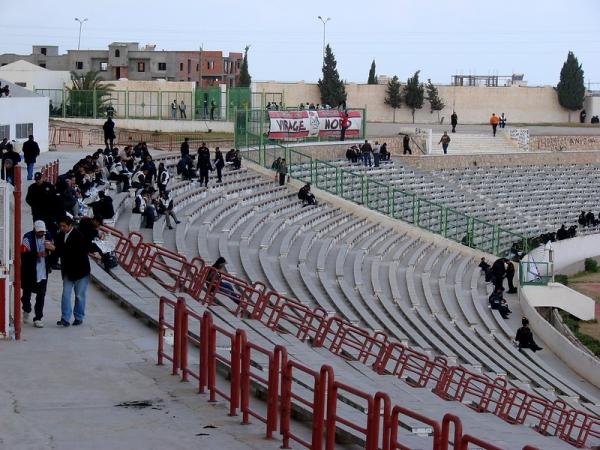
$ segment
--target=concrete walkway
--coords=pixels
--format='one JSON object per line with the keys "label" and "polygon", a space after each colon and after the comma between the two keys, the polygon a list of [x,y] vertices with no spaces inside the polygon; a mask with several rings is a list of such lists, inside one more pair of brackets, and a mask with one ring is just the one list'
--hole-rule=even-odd
{"label": "concrete walkway", "polygon": [[[172,377],[168,368],[156,366],[157,333],[131,316],[91,284],[88,291],[85,323],[79,327],[59,328],[55,324],[59,317],[61,287],[60,273],[54,272],[50,277],[44,315],[45,329],[35,329],[30,323],[23,326],[21,341],[0,341],[0,448],[13,450],[30,449],[162,449],[229,449],[280,448],[280,440],[265,440],[263,424],[240,426],[241,417],[228,417],[224,403],[207,403],[207,396],[197,394],[193,383],[181,383],[178,377]],[[83,155],[81,151],[44,153],[39,161],[40,165],[60,157],[62,171]],[[31,223],[29,208],[24,204],[23,230],[27,231]]]}

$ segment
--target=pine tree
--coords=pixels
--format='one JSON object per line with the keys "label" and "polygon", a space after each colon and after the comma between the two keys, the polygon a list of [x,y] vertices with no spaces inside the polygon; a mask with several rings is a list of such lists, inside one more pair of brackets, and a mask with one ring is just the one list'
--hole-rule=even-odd
{"label": "pine tree", "polygon": [[376,67],[375,60],[373,60],[369,71],[368,79],[367,84],[371,85],[376,84],[378,84],[378,80],[376,74]]}
{"label": "pine tree", "polygon": [[323,78],[318,80],[318,84],[321,96],[321,103],[324,105],[329,105],[332,107],[337,107],[340,105],[345,104],[347,96],[344,84],[340,77],[336,67],[337,65],[334,55],[329,45],[327,45],[325,51],[325,57],[322,69]]}
{"label": "pine tree", "polygon": [[249,73],[248,64],[248,51],[250,47],[249,44],[247,47],[246,45],[242,64],[240,69],[239,84],[240,87],[250,87],[251,81],[251,77]]}
{"label": "pine tree", "polygon": [[413,123],[415,122],[414,118],[416,109],[421,109],[423,105],[424,101],[424,89],[423,85],[419,81],[419,75],[420,71],[416,71],[412,77],[408,78],[407,83],[404,89],[403,93],[404,101],[408,107],[410,107],[412,111],[412,117]]}
{"label": "pine tree", "polygon": [[438,90],[436,86],[432,83],[430,79],[428,79],[428,83],[426,87],[427,93],[427,98],[430,104],[431,111],[432,115],[434,111],[437,111],[438,121],[439,123],[439,112],[445,107],[445,103],[443,101],[439,96]]}
{"label": "pine tree", "polygon": [[386,96],[384,102],[388,105],[393,108],[393,122],[395,122],[395,113],[396,109],[401,107],[402,100],[401,89],[400,91],[401,86],[399,80],[397,76],[393,76],[393,78],[388,82],[386,92]]}
{"label": "pine tree", "polygon": [[583,104],[585,95],[584,72],[573,52],[569,51],[567,58],[560,72],[560,80],[556,88],[560,105],[569,110],[569,122],[570,120],[570,111],[575,111],[583,108]]}

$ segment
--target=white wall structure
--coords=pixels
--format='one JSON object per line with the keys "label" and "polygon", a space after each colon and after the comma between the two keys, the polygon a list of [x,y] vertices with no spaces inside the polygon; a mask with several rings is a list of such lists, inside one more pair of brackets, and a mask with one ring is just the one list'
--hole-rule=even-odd
{"label": "white wall structure", "polygon": [[70,85],[71,79],[69,71],[61,71],[49,70],[22,60],[20,60],[0,67],[0,78],[4,79],[19,85],[31,91],[38,89],[62,89],[65,84]]}
{"label": "white wall structure", "polygon": [[[42,152],[48,151],[49,111],[49,99],[34,93],[0,78],[1,85],[9,84],[10,97],[0,97],[0,140],[4,137],[8,137],[10,141],[16,141],[16,146],[19,150],[22,143],[27,140],[29,134],[33,134],[36,141],[39,145]],[[8,129],[8,136],[3,135],[6,129]],[[31,124],[31,127],[24,125]]]}

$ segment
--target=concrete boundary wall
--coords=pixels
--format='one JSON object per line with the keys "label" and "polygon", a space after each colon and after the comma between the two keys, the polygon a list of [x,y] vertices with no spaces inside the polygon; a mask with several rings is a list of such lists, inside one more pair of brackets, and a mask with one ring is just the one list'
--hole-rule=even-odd
{"label": "concrete boundary wall", "polygon": [[[116,130],[121,129],[145,131],[173,132],[171,133],[186,132],[194,133],[203,132],[207,132],[209,128],[214,132],[219,132],[234,133],[234,126],[233,122],[222,121],[182,120],[163,120],[141,119],[124,119],[114,118]],[[96,127],[102,127],[107,118],[96,119],[76,118],[61,118],[55,120],[66,124],[63,126],[69,126],[69,124],[88,125]]]}
{"label": "concrete boundary wall", "polygon": [[399,162],[404,162],[426,170],[435,170],[448,168],[485,167],[522,165],[553,165],[576,164],[600,164],[600,152],[596,151],[575,151],[573,152],[543,152],[521,153],[508,153],[477,155],[452,155],[402,156]]}
{"label": "concrete boundary wall", "polygon": [[[443,117],[443,124],[448,124],[453,110],[457,112],[459,124],[487,124],[492,113],[499,115],[504,112],[509,126],[513,123],[548,123],[569,122],[569,111],[560,106],[556,92],[552,86],[538,87],[513,86],[508,87],[459,86],[438,85],[439,96],[446,105],[444,109],[438,113],[431,113],[427,100],[421,109],[416,111],[415,123],[439,123]],[[411,110],[405,106],[394,110],[384,103],[387,85],[374,85],[349,83],[345,85],[347,94],[347,106],[352,107],[366,107],[368,111],[367,117],[369,121],[388,122],[412,123]],[[295,106],[301,103],[321,103],[319,88],[316,83],[267,81],[252,83],[252,92],[283,92],[285,105]],[[580,112],[576,111],[570,114],[571,121],[578,120]]]}

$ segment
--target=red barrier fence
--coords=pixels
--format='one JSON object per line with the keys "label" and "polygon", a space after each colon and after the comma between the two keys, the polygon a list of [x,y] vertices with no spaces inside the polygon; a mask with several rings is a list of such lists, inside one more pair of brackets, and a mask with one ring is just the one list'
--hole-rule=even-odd
{"label": "red barrier fence", "polygon": [[[335,448],[336,431],[340,426],[364,444],[365,450],[409,450],[408,446],[402,444],[399,429],[404,418],[423,424],[422,432],[430,437],[432,450],[448,450],[450,441],[460,448],[468,449],[471,443],[490,450],[498,448],[482,440],[462,433],[462,424],[458,417],[448,414],[443,417],[442,423],[398,405],[393,405],[388,395],[382,392],[368,393],[335,379],[334,369],[327,365],[314,369],[289,358],[284,347],[275,345],[272,349],[262,347],[248,340],[245,331],[238,329],[232,332],[221,328],[213,323],[212,314],[207,311],[200,315],[189,308],[182,297],[175,301],[160,297],[158,365],[170,360],[173,374],[181,374],[182,381],[188,381],[190,375],[198,381],[200,394],[208,388],[208,401],[216,401],[217,395],[229,404],[229,415],[234,416],[240,411],[242,415],[242,424],[248,424],[253,417],[265,424],[265,436],[270,439],[278,429],[282,437],[282,448],[289,448],[292,441],[306,448],[331,450]],[[294,411],[302,412],[310,421],[310,440],[292,426]],[[266,399],[266,409],[259,411],[250,405],[252,384],[261,391]],[[230,382],[228,391],[217,387],[216,374],[218,365],[225,371]],[[189,354],[189,342],[198,348],[197,370],[190,369]],[[171,353],[167,351],[164,338],[167,329],[173,334]],[[196,321],[200,328],[189,329],[189,320]],[[455,426],[451,435],[451,423]]]}
{"label": "red barrier fence", "polygon": [[[566,406],[563,402],[551,402],[522,390],[509,386],[503,378],[492,379],[458,366],[449,366],[444,357],[433,358],[391,340],[383,333],[370,333],[336,316],[330,317],[320,308],[314,309],[274,292],[268,291],[262,283],[251,284],[206,265],[199,257],[189,262],[181,256],[156,245],[143,242],[141,235],[134,233],[127,236],[109,227],[103,228],[117,238],[116,252],[121,266],[134,276],[156,278],[164,287],[173,292],[183,292],[204,305],[218,304],[228,309],[232,314],[258,320],[276,332],[286,332],[317,347],[321,346],[342,357],[371,365],[377,373],[396,376],[412,386],[431,389],[435,394],[446,400],[463,402],[478,412],[490,412],[509,423],[530,425],[542,434],[555,436],[577,447],[584,447],[589,440],[600,438],[600,418]],[[237,399],[242,393],[220,392],[214,382],[214,365],[210,369],[205,375],[201,370],[193,373],[187,366],[183,373],[198,379],[200,392],[207,386],[213,399],[217,395]],[[229,339],[233,349],[237,352],[233,361],[244,356],[244,345],[237,341],[246,338],[225,335],[226,330],[217,330],[213,340],[217,337]],[[244,371],[244,378],[237,378],[243,384],[244,396],[248,388],[248,376],[254,383],[264,383],[266,379],[260,379]],[[227,364],[224,354],[213,351],[200,356],[207,361],[218,359],[223,364]],[[248,351],[262,353],[266,359],[275,358],[268,349],[261,349],[254,346]],[[289,429],[285,441],[294,440],[295,433]],[[245,417],[257,415],[245,406]],[[272,417],[261,416],[265,422],[272,424]],[[239,400],[235,400],[235,411],[241,406]],[[235,374],[245,369],[235,367]],[[302,370],[294,366],[289,370]],[[270,426],[267,435],[274,430]],[[192,312],[185,317],[193,317]]]}
{"label": "red barrier fence", "polygon": [[52,162],[48,163],[41,168],[40,171],[42,174],[44,180],[54,184],[56,183],[58,178],[59,172],[59,160],[57,160]]}

